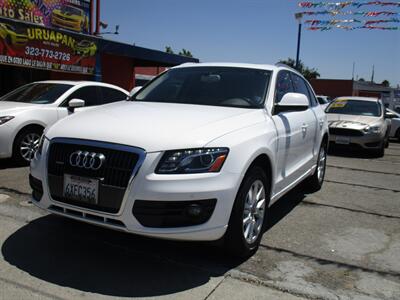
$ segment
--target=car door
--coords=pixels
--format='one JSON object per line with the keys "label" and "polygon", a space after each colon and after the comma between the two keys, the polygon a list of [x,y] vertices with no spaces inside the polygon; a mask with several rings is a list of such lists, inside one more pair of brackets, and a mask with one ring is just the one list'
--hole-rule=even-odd
{"label": "car door", "polygon": [[[306,126],[304,131],[305,135],[304,153],[305,157],[302,172],[304,173],[313,167],[315,160],[315,155],[318,155],[320,142],[319,140],[322,135],[318,133],[323,129],[319,128],[320,124],[324,125],[324,118],[325,116],[322,111],[316,100],[310,92],[308,84],[305,79],[295,73],[291,73],[294,88],[295,92],[305,95],[309,101],[309,109],[303,112],[305,118],[304,118],[302,126]],[[320,123],[318,119],[320,115],[321,121]]]}
{"label": "car door", "polygon": [[[310,156],[312,145],[308,145],[314,142],[316,121],[315,116],[310,108],[303,111],[291,111],[274,113],[272,117],[276,127],[278,140],[277,144],[276,183],[275,181],[274,195],[277,195],[289,188],[305,173],[310,160]],[[276,83],[275,104],[278,104],[286,93],[296,92],[292,79],[291,72],[285,70],[278,73]],[[301,89],[297,88],[298,92]]]}
{"label": "car door", "polygon": [[95,106],[103,104],[99,91],[97,86],[85,86],[78,89],[68,96],[61,106],[60,106],[58,110],[58,114],[59,120],[67,116],[72,113],[68,109],[68,104],[70,100],[75,99],[80,99],[85,101],[85,106],[80,108],[75,109],[75,112],[83,111]]}

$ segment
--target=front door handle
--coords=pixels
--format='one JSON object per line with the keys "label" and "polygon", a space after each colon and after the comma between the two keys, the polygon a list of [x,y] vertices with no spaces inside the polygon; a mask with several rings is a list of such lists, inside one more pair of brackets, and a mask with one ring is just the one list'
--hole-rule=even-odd
{"label": "front door handle", "polygon": [[308,127],[308,125],[307,124],[303,124],[301,128],[302,128],[302,131],[307,131]]}

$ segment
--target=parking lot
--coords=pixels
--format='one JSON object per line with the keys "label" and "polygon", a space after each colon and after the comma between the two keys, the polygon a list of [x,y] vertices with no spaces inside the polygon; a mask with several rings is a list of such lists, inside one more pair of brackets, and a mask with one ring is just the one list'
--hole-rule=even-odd
{"label": "parking lot", "polygon": [[16,168],[11,161],[0,161],[0,286],[2,299],[17,299],[30,297],[34,299],[101,299],[111,297],[135,297],[183,299],[400,299],[400,143],[392,142],[384,157],[378,159],[371,156],[361,156],[357,153],[336,149],[329,155],[326,181],[322,190],[315,194],[306,194],[300,186],[273,205],[270,212],[268,230],[263,238],[262,245],[256,255],[246,261],[238,261],[227,258],[215,245],[154,240],[112,231],[45,214],[29,204],[28,168]]}

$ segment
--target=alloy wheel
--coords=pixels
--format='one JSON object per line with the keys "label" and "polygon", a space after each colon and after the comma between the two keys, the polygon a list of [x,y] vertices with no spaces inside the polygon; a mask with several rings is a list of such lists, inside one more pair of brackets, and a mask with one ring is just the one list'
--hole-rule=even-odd
{"label": "alloy wheel", "polygon": [[36,152],[38,148],[41,136],[37,133],[27,133],[29,134],[25,135],[21,142],[20,147],[20,153],[23,158],[28,162],[29,162],[33,159]]}
{"label": "alloy wheel", "polygon": [[326,165],[326,152],[325,147],[321,147],[319,155],[318,166],[317,173],[318,171],[318,181],[321,182],[323,181],[325,173]]}
{"label": "alloy wheel", "polygon": [[266,204],[266,199],[265,186],[261,180],[256,180],[251,186],[249,190],[246,195],[244,206],[243,217],[243,235],[247,243],[251,244],[255,242],[261,233],[263,226]]}

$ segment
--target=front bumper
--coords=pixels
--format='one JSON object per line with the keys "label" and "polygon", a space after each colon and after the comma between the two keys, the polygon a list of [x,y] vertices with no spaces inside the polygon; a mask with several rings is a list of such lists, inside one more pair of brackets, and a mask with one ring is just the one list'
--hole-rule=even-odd
{"label": "front bumper", "polygon": [[12,151],[14,136],[13,129],[6,123],[7,124],[0,125],[0,158],[8,158],[12,157]]}
{"label": "front bumper", "polygon": [[[225,172],[208,174],[172,175],[158,175],[153,172],[163,153],[156,153],[147,153],[146,157],[137,174],[128,186],[120,209],[117,214],[106,213],[58,202],[51,198],[47,180],[47,173],[45,159],[33,159],[31,166],[31,176],[43,182],[43,194],[40,200],[33,196],[33,203],[37,206],[50,212],[56,214],[93,224],[131,233],[166,239],[208,241],[217,240],[224,235],[228,224],[234,200],[241,181],[241,174]],[[135,216],[133,210],[136,201],[143,201],[168,203],[173,202],[194,202],[206,199],[216,199],[215,207],[209,219],[204,223],[197,225],[182,227],[151,227],[143,226]],[[43,153],[45,153],[49,143],[46,140]]]}
{"label": "front bumper", "polygon": [[[380,134],[366,134],[363,136],[346,136],[330,134],[329,140],[331,144],[339,144],[344,146],[348,145],[353,146],[357,146],[361,147],[365,149],[380,149],[384,140],[384,136]],[[349,143],[343,143],[343,138],[347,139]]]}

